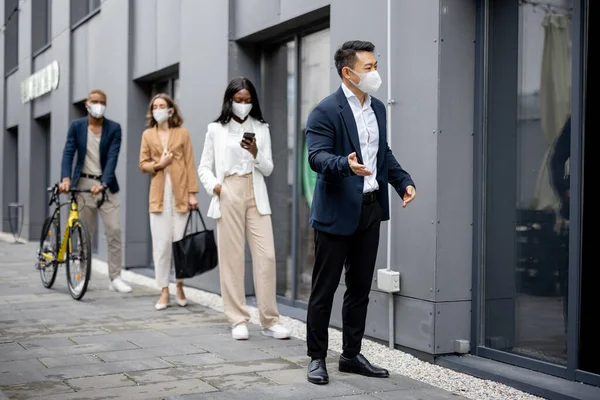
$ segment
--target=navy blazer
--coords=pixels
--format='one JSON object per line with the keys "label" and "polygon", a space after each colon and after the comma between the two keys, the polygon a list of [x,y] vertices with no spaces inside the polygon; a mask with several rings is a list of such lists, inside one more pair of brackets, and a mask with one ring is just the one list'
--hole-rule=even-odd
{"label": "navy blazer", "polygon": [[[353,173],[350,169],[347,156],[356,151],[358,161],[362,163],[361,151],[358,130],[352,110],[341,86],[337,91],[322,100],[310,113],[307,121],[306,136],[309,163],[312,170],[318,173],[310,213],[310,224],[316,229],[327,233],[339,235],[350,235],[356,231],[361,213],[363,192],[364,178]],[[407,186],[411,185],[416,187],[409,173],[402,168],[395,158],[387,143],[386,132],[386,108],[381,101],[371,96],[371,106],[374,111],[379,129],[379,149],[377,155],[377,179],[379,186],[378,201],[382,208],[382,220],[389,220],[388,182],[402,198]]]}
{"label": "navy blazer", "polygon": [[[87,150],[88,126],[88,117],[72,120],[68,131],[67,140],[63,152],[61,168],[61,177],[71,177],[71,186],[75,187],[80,177],[83,168]],[[104,118],[99,150],[100,154],[100,161],[102,172],[102,177],[101,181],[114,193],[120,191],[115,172],[121,145],[121,128],[120,124],[111,120]],[[73,171],[73,160],[76,152],[77,158]]]}

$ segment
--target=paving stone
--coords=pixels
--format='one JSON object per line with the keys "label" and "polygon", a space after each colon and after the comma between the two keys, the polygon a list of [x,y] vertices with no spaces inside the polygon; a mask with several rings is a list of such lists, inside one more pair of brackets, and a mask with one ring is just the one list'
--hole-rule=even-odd
{"label": "paving stone", "polygon": [[49,357],[39,358],[39,360],[42,364],[48,368],[64,367],[75,366],[83,366],[89,364],[93,364],[102,363],[103,361],[99,359],[95,356],[91,354],[74,354],[70,355],[61,357]]}
{"label": "paving stone", "polygon": [[74,393],[73,389],[61,381],[46,381],[44,382],[29,382],[24,384],[0,386],[0,390],[11,400],[24,400],[36,397],[44,397],[61,393]]}
{"label": "paving stone", "polygon": [[372,395],[378,399],[383,400],[396,400],[400,399],[407,400],[467,400],[466,398],[437,388],[422,388],[418,389],[412,389],[392,391],[391,392],[373,393]]}
{"label": "paving stone", "polygon": [[35,359],[29,360],[12,361],[4,362],[0,362],[0,373],[9,372],[23,371],[34,370],[41,370],[48,369],[41,363]]}
{"label": "paving stone", "polygon": [[277,384],[255,373],[246,374],[226,375],[220,377],[204,378],[206,382],[222,391],[235,390],[241,390],[249,388],[264,387],[276,385]]}
{"label": "paving stone", "polygon": [[280,358],[275,355],[266,353],[259,349],[249,349],[244,351],[230,350],[224,350],[214,351],[211,353],[229,362],[247,361],[262,360],[272,358]]}
{"label": "paving stone", "polygon": [[23,347],[21,346],[16,342],[3,342],[5,343],[0,343],[0,356],[14,351],[19,351],[23,350]]}
{"label": "paving stone", "polygon": [[211,335],[227,333],[230,331],[229,325],[219,324],[197,327],[179,328],[173,329],[171,324],[171,329],[162,329],[156,325],[151,325],[153,329],[159,330],[159,331],[170,336],[180,337],[181,336],[192,336]]}
{"label": "paving stone", "polygon": [[15,338],[28,337],[32,335],[42,335],[51,331],[44,326],[20,326],[18,327],[12,327],[4,328],[0,329],[0,334],[4,337],[11,338]]}
{"label": "paving stone", "polygon": [[149,330],[141,330],[127,333],[111,334],[107,333],[103,335],[85,336],[78,336],[70,337],[71,340],[77,344],[102,343],[116,341],[129,341],[141,347],[139,343],[135,342],[145,343],[147,341],[154,341],[160,343],[161,339],[169,339],[169,336],[157,331]]}
{"label": "paving stone", "polygon": [[198,366],[223,363],[225,360],[213,354],[207,353],[202,353],[198,354],[194,354],[175,356],[168,356],[161,358],[164,360],[176,366]]}
{"label": "paving stone", "polygon": [[35,339],[29,340],[19,341],[20,345],[27,349],[33,349],[42,347],[47,348],[61,347],[72,346],[78,344],[66,338],[51,338],[49,339]]}
{"label": "paving stone", "polygon": [[221,364],[210,365],[202,368],[198,368],[197,372],[199,377],[210,377],[254,372],[278,370],[283,370],[293,368],[297,368],[295,365],[284,361],[280,359],[268,359],[266,360],[261,360],[245,362],[236,362]]}
{"label": "paving stone", "polygon": [[200,377],[199,368],[195,367],[179,367],[177,368],[173,368],[153,370],[140,371],[126,372],[126,375],[139,384],[150,384],[160,382],[170,382],[180,380],[195,379]]}
{"label": "paving stone", "polygon": [[379,392],[396,391],[402,389],[409,389],[426,388],[430,386],[423,383],[397,374],[393,374],[388,378],[370,378],[353,374],[341,373],[335,368],[340,379],[341,379],[347,384],[368,393]]}
{"label": "paving stone", "polygon": [[263,371],[257,372],[257,374],[275,383],[282,385],[298,384],[307,382],[307,378],[306,376],[307,372],[306,369],[297,368],[295,369],[281,370],[267,371]]}
{"label": "paving stone", "polygon": [[7,385],[13,385],[29,383],[44,381],[48,380],[45,374],[46,370],[31,369],[24,371],[16,371],[4,372],[0,373],[0,386]]}
{"label": "paving stone", "polygon": [[108,375],[89,377],[70,379],[65,382],[76,391],[97,390],[130,386],[138,385],[125,374],[111,374],[113,375]]}
{"label": "paving stone", "polygon": [[68,379],[93,376],[98,375],[106,375],[126,372],[127,371],[136,371],[166,368],[172,367],[172,365],[158,358],[152,359],[132,360],[110,363],[101,363],[88,365],[84,368],[76,367],[63,367],[48,369],[45,372],[45,376],[49,379]]}
{"label": "paving stone", "polygon": [[131,360],[147,358],[163,357],[183,355],[207,353],[203,349],[190,345],[182,345],[180,346],[170,346],[164,347],[144,348],[146,349],[139,348],[132,350],[96,353],[96,355],[106,362],[110,362],[127,360]]}
{"label": "paving stone", "polygon": [[315,400],[378,400],[377,398],[371,395],[367,394],[357,394],[359,395],[342,396],[328,397],[330,396],[319,399],[312,399]]}
{"label": "paving stone", "polygon": [[44,348],[40,347],[29,350],[18,350],[9,352],[5,354],[0,354],[0,362],[38,358],[55,357],[78,354],[90,354],[120,350],[139,349],[139,347],[130,342],[124,341],[120,342],[99,343],[82,345],[75,345],[66,347],[48,348]]}
{"label": "paving stone", "polygon": [[[225,391],[219,392],[168,397],[167,400],[245,400],[251,399],[270,400],[296,400],[319,399],[319,398],[328,399],[332,397],[351,396],[364,393],[356,393],[354,388],[339,382],[331,382],[327,385],[313,385],[308,383],[291,385],[261,387],[257,387],[236,391]],[[401,399],[400,397],[394,400]]]}
{"label": "paving stone", "polygon": [[70,394],[65,394],[45,397],[44,400],[72,400],[95,399],[120,399],[125,398],[128,400],[162,400],[168,397],[189,394],[203,394],[209,392],[219,390],[212,386],[198,379],[191,379],[187,380],[182,380],[175,382],[166,382],[135,386],[124,388],[116,388],[104,389],[100,392],[93,390],[88,390]]}
{"label": "paving stone", "polygon": [[125,333],[138,331],[151,329],[149,325],[148,325],[142,321],[129,321],[127,322],[121,322],[117,323],[105,324],[100,325],[100,328],[107,333]]}

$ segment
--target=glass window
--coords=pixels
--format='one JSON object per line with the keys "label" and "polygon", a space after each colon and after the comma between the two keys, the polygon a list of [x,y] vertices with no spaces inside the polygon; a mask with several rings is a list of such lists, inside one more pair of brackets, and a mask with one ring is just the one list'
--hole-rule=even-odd
{"label": "glass window", "polygon": [[494,28],[489,40],[489,69],[486,138],[485,276],[485,346],[557,364],[567,364],[567,295],[568,277],[570,117],[571,103],[571,12],[574,0],[558,0],[553,2],[525,1],[514,2],[491,1],[490,17]]}
{"label": "glass window", "polygon": [[4,68],[5,74],[8,74],[18,67],[18,30],[19,8],[19,0],[5,0],[4,4],[5,8],[4,12],[5,18],[4,23],[5,27],[4,36],[5,43],[4,52]]}
{"label": "glass window", "polygon": [[330,94],[329,78],[331,62],[329,28],[306,35],[300,35],[284,42],[264,45],[261,60],[261,108],[271,130],[272,149],[275,168],[272,175],[267,178],[275,239],[277,272],[277,294],[292,300],[307,302],[310,292],[314,254],[313,231],[308,222],[315,176],[306,162],[304,126],[309,113],[323,98]]}
{"label": "glass window", "polygon": [[34,54],[51,42],[51,18],[52,0],[32,0],[32,49]]}
{"label": "glass window", "polygon": [[310,294],[314,256],[314,231],[309,223],[309,215],[313,192],[316,180],[316,173],[309,168],[305,142],[305,125],[309,114],[320,101],[331,93],[330,84],[330,67],[332,60],[330,52],[330,30],[326,29],[303,37],[301,39],[300,79],[301,83],[300,104],[300,113],[301,133],[299,140],[303,150],[301,154],[301,181],[298,193],[299,197],[298,201],[299,205],[298,210],[299,215],[298,222],[299,241],[298,246],[298,285],[297,300],[307,301]]}
{"label": "glass window", "polygon": [[294,154],[294,148],[296,133],[296,122],[297,74],[296,70],[297,56],[295,40],[289,40],[281,43],[267,44],[262,48],[260,89],[257,87],[260,104],[263,115],[270,127],[273,159],[275,167],[272,174],[266,179],[271,207],[276,258],[276,291],[277,295],[289,298],[293,298],[293,261],[292,252],[293,220]]}
{"label": "glass window", "polygon": [[71,25],[74,26],[81,22],[83,20],[89,15],[101,7],[101,0],[71,0]]}

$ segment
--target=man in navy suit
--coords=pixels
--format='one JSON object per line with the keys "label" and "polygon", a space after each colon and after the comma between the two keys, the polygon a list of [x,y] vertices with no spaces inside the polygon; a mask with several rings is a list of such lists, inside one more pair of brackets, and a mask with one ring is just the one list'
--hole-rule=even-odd
{"label": "man in navy suit", "polygon": [[[90,189],[92,193],[81,193],[80,217],[89,229],[90,236],[94,235],[98,212],[102,218],[108,246],[108,261],[109,275],[111,282],[108,288],[113,291],[124,292],[131,292],[132,288],[120,278],[122,259],[122,253],[120,223],[120,206],[118,194],[119,188],[115,172],[121,145],[121,129],[120,124],[104,117],[106,106],[106,94],[100,90],[92,90],[88,95],[86,104],[89,116],[72,121],[67,134],[67,139],[63,152],[61,171],[62,181],[59,189],[67,194],[72,186],[85,190]],[[108,197],[99,209],[95,197],[102,191],[106,192]],[[73,170],[73,161],[77,153],[77,157]]]}
{"label": "man in navy suit", "polygon": [[378,248],[381,221],[389,219],[388,184],[392,186],[401,197],[405,208],[415,197],[416,191],[412,177],[398,163],[387,143],[386,134],[386,111],[384,103],[369,94],[376,92],[381,83],[373,44],[365,41],[350,41],[343,44],[334,54],[335,65],[342,82],[338,90],[321,101],[312,111],[307,120],[306,137],[310,167],[318,174],[310,214],[310,224],[315,230],[315,258],[307,317],[307,354],[311,359],[307,375],[308,382],[325,385],[329,380],[325,362],[328,346],[328,330],[333,300],[344,266],[346,288],[342,309],[343,331],[343,352],[339,360],[339,371],[374,377],[389,377],[388,371],[373,365],[360,353],[365,326],[370,291]]}

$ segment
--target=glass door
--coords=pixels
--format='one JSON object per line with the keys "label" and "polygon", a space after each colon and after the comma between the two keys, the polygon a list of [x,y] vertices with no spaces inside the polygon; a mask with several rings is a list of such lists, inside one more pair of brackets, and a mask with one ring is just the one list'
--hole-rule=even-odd
{"label": "glass door", "polygon": [[265,117],[270,126],[272,138],[272,148],[275,167],[273,174],[267,180],[274,224],[277,271],[277,295],[290,303],[301,305],[307,302],[311,286],[314,244],[313,232],[308,222],[315,176],[308,166],[305,149],[304,128],[308,114],[330,91],[329,81],[332,58],[330,52],[330,32],[328,28],[316,31],[292,35],[285,40],[263,45],[261,65],[261,90]]}
{"label": "glass door", "polygon": [[477,354],[558,376],[571,377],[575,368],[578,328],[570,313],[578,310],[579,224],[578,206],[571,204],[571,188],[578,187],[578,173],[581,159],[572,144],[581,142],[575,136],[581,133],[581,108],[582,88],[577,84],[583,57],[581,47],[582,6],[585,2],[578,0],[510,1],[488,0],[485,4],[486,36],[483,86],[485,106],[483,121],[483,207],[482,218],[483,248],[481,254],[481,331],[478,338]]}

